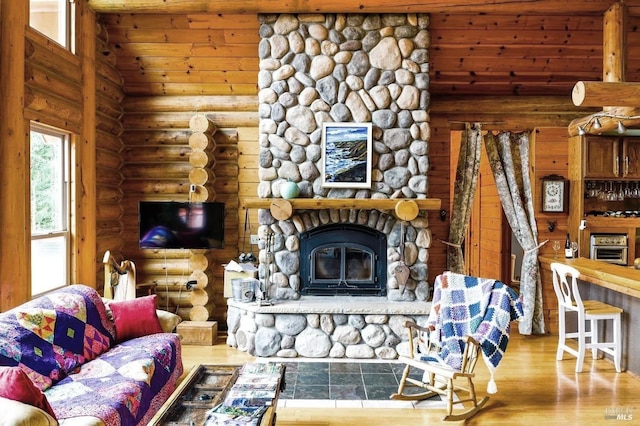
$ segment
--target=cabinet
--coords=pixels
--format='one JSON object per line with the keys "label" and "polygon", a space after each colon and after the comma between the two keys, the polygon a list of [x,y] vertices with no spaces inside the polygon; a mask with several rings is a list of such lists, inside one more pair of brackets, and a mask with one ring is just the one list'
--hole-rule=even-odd
{"label": "cabinet", "polygon": [[585,138],[585,161],[584,165],[585,171],[584,177],[598,179],[640,179],[640,138],[625,138],[602,136],[589,136]]}

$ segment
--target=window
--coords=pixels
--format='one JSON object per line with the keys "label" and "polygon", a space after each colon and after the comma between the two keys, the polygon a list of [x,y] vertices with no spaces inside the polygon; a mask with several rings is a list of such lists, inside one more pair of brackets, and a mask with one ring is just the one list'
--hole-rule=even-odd
{"label": "window", "polygon": [[30,135],[31,231],[31,294],[36,295],[69,284],[70,246],[70,150],[69,135],[60,131],[32,124]]}
{"label": "window", "polygon": [[75,22],[74,18],[75,14],[74,0],[30,0],[30,15],[29,20],[30,26],[71,51],[74,51],[74,32]]}

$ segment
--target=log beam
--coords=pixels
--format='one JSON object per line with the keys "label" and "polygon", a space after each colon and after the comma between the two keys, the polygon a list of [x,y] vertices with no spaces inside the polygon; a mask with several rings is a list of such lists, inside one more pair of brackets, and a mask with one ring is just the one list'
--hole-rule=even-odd
{"label": "log beam", "polygon": [[292,13],[371,13],[478,13],[505,14],[536,14],[540,15],[557,14],[577,15],[582,14],[602,15],[616,0],[593,0],[586,2],[559,2],[555,0],[531,0],[524,2],[515,2],[511,0],[496,0],[488,2],[484,0],[468,0],[461,2],[454,0],[431,0],[424,2],[401,0],[390,2],[377,1],[366,4],[360,0],[315,0],[284,2],[280,0],[238,0],[231,2],[224,0],[194,0],[187,2],[183,0],[88,0],[88,6],[98,13],[219,13],[223,14]]}
{"label": "log beam", "polygon": [[607,82],[585,81],[580,81],[574,85],[572,93],[572,99],[575,106],[599,106],[616,104],[620,106],[634,107],[640,104],[640,83],[622,82]]}

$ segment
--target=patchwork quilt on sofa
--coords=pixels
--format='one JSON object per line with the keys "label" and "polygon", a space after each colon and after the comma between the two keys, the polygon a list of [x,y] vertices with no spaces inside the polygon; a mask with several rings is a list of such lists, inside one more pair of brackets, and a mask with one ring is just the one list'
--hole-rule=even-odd
{"label": "patchwork quilt on sofa", "polygon": [[0,315],[0,365],[18,366],[25,371],[33,383],[44,392],[58,419],[82,416],[100,417],[106,425],[129,425],[146,424],[173,391],[183,371],[180,355],[181,349],[178,336],[170,333],[158,333],[134,338],[115,345],[116,330],[99,295],[94,289],[81,285],[69,286],[33,300]]}

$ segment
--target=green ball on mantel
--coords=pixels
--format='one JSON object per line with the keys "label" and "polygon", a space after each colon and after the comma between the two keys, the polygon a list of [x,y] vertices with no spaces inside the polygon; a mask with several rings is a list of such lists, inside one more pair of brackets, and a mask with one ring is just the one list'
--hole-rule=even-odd
{"label": "green ball on mantel", "polygon": [[287,199],[291,199],[296,198],[299,194],[299,189],[298,185],[294,182],[290,180],[281,185],[280,191],[283,198]]}

